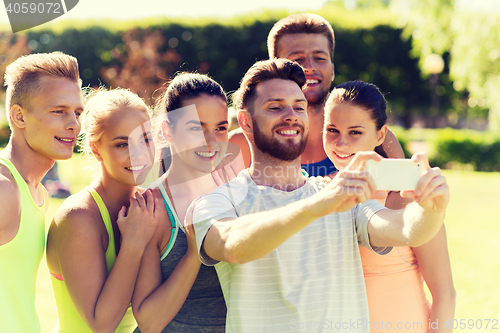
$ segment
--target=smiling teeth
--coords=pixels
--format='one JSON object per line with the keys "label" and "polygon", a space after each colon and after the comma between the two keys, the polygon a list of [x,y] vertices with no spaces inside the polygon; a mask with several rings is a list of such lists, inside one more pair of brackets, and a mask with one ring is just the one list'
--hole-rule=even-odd
{"label": "smiling teeth", "polygon": [[309,84],[315,84],[319,83],[319,81],[315,79],[311,79],[306,81],[308,85]]}
{"label": "smiling teeth", "polygon": [[346,158],[352,155],[353,154],[347,154],[345,155],[337,153],[336,152],[337,156],[338,156],[342,158]]}
{"label": "smiling teeth", "polygon": [[57,137],[58,140],[65,142],[73,142],[73,139],[69,139],[61,138]]}
{"label": "smiling teeth", "polygon": [[144,167],[144,165],[140,166],[134,166],[128,167],[125,169],[129,170],[134,171],[139,171],[143,169]]}
{"label": "smiling teeth", "polygon": [[298,131],[296,130],[286,130],[282,131],[278,131],[279,134],[286,135],[293,135],[298,134]]}
{"label": "smiling teeth", "polygon": [[196,152],[196,154],[202,157],[212,157],[217,153],[215,152]]}

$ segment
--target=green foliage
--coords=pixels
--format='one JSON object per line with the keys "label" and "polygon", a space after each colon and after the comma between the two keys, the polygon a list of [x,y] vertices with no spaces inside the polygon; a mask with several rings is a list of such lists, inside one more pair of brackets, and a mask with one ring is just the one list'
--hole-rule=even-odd
{"label": "green foliage", "polygon": [[500,171],[500,136],[492,134],[488,135],[467,130],[458,131],[449,129],[440,131],[436,143],[436,149],[437,153],[433,159],[435,165],[442,166],[453,166],[453,164],[466,165],[471,165],[475,171]]}
{"label": "green foliage", "polygon": [[391,106],[392,113],[398,116],[406,117],[406,126],[410,127],[411,114],[415,112],[424,113],[429,109],[424,106],[430,104],[430,91],[428,83],[420,77],[417,61],[407,56],[411,49],[411,42],[401,40],[401,30],[386,26],[377,26],[371,29],[344,30],[336,29],[336,52],[334,58],[336,77],[334,81],[334,85],[350,80],[361,80],[374,83],[386,94],[386,98]]}
{"label": "green foliage", "polygon": [[[100,27],[94,27],[84,30],[70,29],[57,36],[46,30],[29,33],[29,40],[50,40],[45,44],[39,43],[36,52],[47,52],[53,50],[60,50],[78,57],[85,86],[98,86],[101,82],[113,87],[120,86],[129,88],[150,102],[153,95],[158,96],[155,92],[179,70],[207,73],[223,85],[224,89],[229,92],[236,90],[244,73],[255,61],[268,58],[266,42],[268,33],[276,19],[267,21],[256,20],[248,24],[227,25],[213,22],[205,26],[188,26],[172,23],[132,29],[117,34]],[[340,28],[341,23],[332,21],[336,34],[336,52],[334,56],[337,76],[333,84],[359,79],[377,84],[386,93],[394,114],[405,117],[407,126],[411,125],[411,113],[426,113],[430,102],[430,93],[428,82],[422,79],[416,61],[407,56],[411,49],[411,43],[400,39],[401,30],[387,25],[364,29]],[[443,96],[444,111],[454,108],[450,100]],[[453,91],[450,81],[442,89]]]}
{"label": "green foliage", "polygon": [[412,152],[427,150],[431,166],[438,166],[442,168],[459,168],[480,171],[500,171],[500,134],[493,132],[479,132],[465,129],[459,130],[449,128],[441,129],[417,129],[405,130],[400,127],[394,126],[390,127],[400,142],[405,152],[405,157],[410,157]]}
{"label": "green foliage", "polygon": [[129,30],[123,33],[121,42],[114,48],[108,51],[110,62],[101,69],[103,79],[108,85],[128,87],[148,101],[153,95],[157,96],[156,91],[179,71],[195,71],[209,74],[216,80],[229,92],[237,89],[242,76],[255,61],[267,58],[266,36],[274,21],[266,22],[256,21],[249,25],[228,26],[216,23],[211,23],[205,26],[186,26],[175,24],[152,26],[146,29],[138,28]]}
{"label": "green foliage", "polygon": [[456,14],[452,24],[455,38],[451,50],[452,57],[451,66],[451,76],[455,80],[454,87],[458,90],[466,90],[470,93],[469,106],[485,107],[490,109],[489,116],[491,130],[500,130],[500,124],[500,71],[500,13],[462,12]]}
{"label": "green foliage", "polygon": [[469,10],[465,11],[454,5],[455,0],[394,0],[394,8],[398,8],[402,18],[401,22],[404,26],[404,33],[405,37],[413,36],[413,48],[412,55],[420,59],[419,63],[424,73],[430,71],[424,66],[428,55],[435,53],[440,54],[449,53],[450,81],[454,81],[453,86],[457,91],[470,93],[468,105],[473,113],[477,112],[482,113],[489,108],[489,115],[490,129],[495,130],[500,129],[500,77],[500,18],[498,11],[485,12]]}
{"label": "green foliage", "polygon": [[[103,84],[114,87],[120,86],[129,88],[150,103],[159,95],[165,83],[173,77],[177,71],[196,71],[208,74],[220,83],[228,93],[236,90],[243,75],[256,60],[268,59],[266,42],[268,34],[275,21],[291,13],[281,10],[270,10],[226,19],[206,18],[180,18],[170,19],[159,17],[131,21],[101,20],[60,21],[27,31],[27,37],[35,52],[50,52],[58,50],[78,57],[84,86],[96,86]],[[410,56],[413,40],[401,38],[402,29],[395,26],[397,18],[387,7],[385,0],[358,2],[358,9],[346,10],[343,1],[328,1],[318,13],[330,21],[336,33],[336,51],[334,57],[336,77],[334,85],[350,80],[359,79],[376,84],[384,92],[394,114],[402,119],[405,126],[410,128],[415,115],[438,116],[464,116],[468,107],[466,94],[455,90],[447,66],[441,75],[436,90],[440,103],[439,113],[431,107],[431,91],[428,80],[422,77],[417,60]]]}
{"label": "green foliage", "polygon": [[6,146],[9,140],[11,132],[10,128],[7,122],[6,122],[0,126],[0,148],[2,148]]}
{"label": "green foliage", "polygon": [[47,52],[60,51],[74,56],[78,59],[80,72],[84,86],[100,86],[101,69],[110,63],[111,59],[106,57],[106,52],[108,52],[121,43],[121,35],[99,26],[91,26],[83,30],[78,30],[73,28],[67,29],[58,34],[50,30],[29,30],[27,33],[28,40],[37,42],[35,52]]}
{"label": "green foliage", "polygon": [[364,29],[368,30],[381,25],[396,27],[397,16],[393,13],[385,6],[377,1],[372,0],[360,1],[356,1],[357,8],[354,10],[345,9],[344,1],[340,0],[334,1],[327,1],[321,10],[314,13],[321,15],[330,22],[335,30],[339,29],[344,30],[353,30]]}
{"label": "green foliage", "polygon": [[452,16],[455,0],[394,0],[392,5],[400,14],[400,22],[404,24],[404,37],[409,39],[411,36],[413,45],[412,56],[420,59],[420,65],[425,74],[429,74],[428,69],[424,65],[425,58],[433,53],[441,55],[448,51],[451,44],[450,23]]}
{"label": "green foliage", "polygon": [[[14,34],[10,32],[0,32],[0,88],[0,100],[3,105],[5,98],[5,93],[6,89],[4,85],[4,74],[7,66],[19,57],[31,53],[27,45],[27,39],[25,35],[21,34]],[[0,121],[5,116],[0,114]],[[2,139],[0,137],[0,145]]]}
{"label": "green foliage", "polygon": [[[265,22],[274,22],[293,13],[285,9],[266,9],[225,18],[217,17],[178,17],[156,16],[145,18],[124,20],[107,18],[95,19],[75,19],[67,20],[63,18],[30,29],[31,32],[40,32],[48,30],[55,34],[59,34],[69,29],[86,30],[92,27],[104,28],[113,32],[123,32],[132,29],[146,29],[152,27],[175,25],[180,25],[187,28],[202,27],[213,24],[225,26],[241,27],[253,25],[256,21]],[[365,0],[363,4],[358,0],[356,10],[350,10],[345,8],[343,0],[326,1],[324,5],[319,11],[313,12],[325,17],[328,21],[338,23],[333,28],[352,29],[364,28],[368,29],[380,25],[394,25],[398,17],[387,8],[386,0],[377,1],[373,0]],[[5,25],[5,30],[10,30],[10,26]],[[361,15],[363,19],[359,20]]]}

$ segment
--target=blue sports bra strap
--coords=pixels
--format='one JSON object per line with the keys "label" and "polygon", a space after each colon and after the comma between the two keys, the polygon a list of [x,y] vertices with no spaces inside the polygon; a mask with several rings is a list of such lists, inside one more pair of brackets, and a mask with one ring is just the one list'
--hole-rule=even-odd
{"label": "blue sports bra strap", "polygon": [[175,242],[177,235],[179,227],[182,227],[176,215],[169,198],[163,185],[163,183],[160,183],[159,186],[160,191],[167,211],[172,228],[169,242],[165,251],[159,260],[163,260],[168,254],[171,250]]}

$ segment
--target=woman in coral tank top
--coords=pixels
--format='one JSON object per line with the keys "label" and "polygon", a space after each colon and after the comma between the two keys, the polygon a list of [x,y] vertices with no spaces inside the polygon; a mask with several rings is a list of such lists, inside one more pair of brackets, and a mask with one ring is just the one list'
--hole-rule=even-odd
{"label": "woman in coral tank top", "polygon": [[[428,243],[417,248],[407,247],[396,247],[387,255],[379,256],[360,247],[360,253],[363,265],[370,315],[370,332],[386,332],[386,330],[418,333],[431,332],[451,332],[455,308],[455,295],[447,246],[444,225],[437,235]],[[325,124],[324,143],[326,152],[338,169],[342,170],[350,161],[356,152],[374,150],[383,156],[387,157],[381,146],[384,141],[387,130],[386,100],[376,86],[359,81],[352,81],[337,86],[332,92],[325,106]],[[395,192],[390,192],[385,206],[394,209],[402,208],[408,203]],[[424,280],[432,296],[432,305],[428,302],[424,290]]]}

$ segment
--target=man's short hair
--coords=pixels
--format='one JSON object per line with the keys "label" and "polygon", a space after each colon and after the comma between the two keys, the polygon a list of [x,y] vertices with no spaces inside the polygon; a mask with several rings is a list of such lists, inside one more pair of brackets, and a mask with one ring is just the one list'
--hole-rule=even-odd
{"label": "man's short hair", "polygon": [[48,54],[44,53],[27,55],[19,58],[12,63],[6,68],[5,77],[5,85],[7,86],[6,97],[6,107],[7,117],[10,125],[10,110],[13,105],[18,104],[23,107],[29,109],[31,99],[37,94],[40,89],[40,82],[43,77],[66,78],[77,83],[81,86],[81,81],[79,75],[78,61],[75,57],[58,52]]}
{"label": "man's short hair", "polygon": [[328,39],[331,61],[333,62],[334,49],[335,45],[334,31],[329,22],[322,17],[318,15],[310,13],[302,13],[300,14],[294,14],[286,17],[280,20],[274,25],[269,34],[267,42],[269,57],[270,59],[277,58],[279,52],[278,47],[278,43],[281,37],[288,34],[322,34]]}
{"label": "man's short hair", "polygon": [[241,82],[240,87],[233,95],[233,105],[236,111],[245,109],[253,114],[253,103],[256,96],[255,92],[258,84],[269,80],[276,79],[290,80],[295,82],[302,89],[306,82],[306,78],[302,67],[296,63],[286,59],[281,59],[279,58],[256,62],[247,72],[244,76]]}

